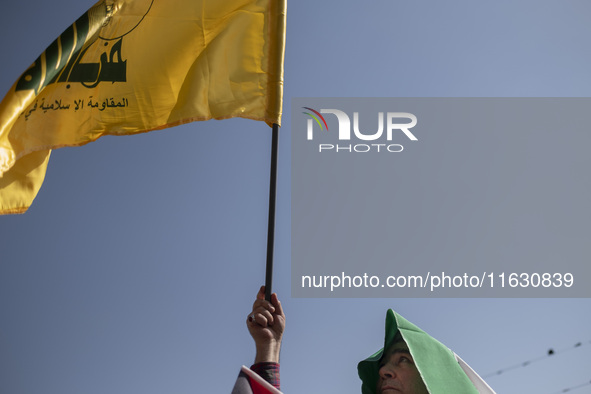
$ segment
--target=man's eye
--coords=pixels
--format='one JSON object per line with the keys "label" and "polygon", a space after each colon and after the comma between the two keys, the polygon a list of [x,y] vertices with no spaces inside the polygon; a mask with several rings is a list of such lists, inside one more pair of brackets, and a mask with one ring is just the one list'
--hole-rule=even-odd
{"label": "man's eye", "polygon": [[412,363],[412,361],[409,357],[405,356],[401,356],[398,361],[400,363]]}

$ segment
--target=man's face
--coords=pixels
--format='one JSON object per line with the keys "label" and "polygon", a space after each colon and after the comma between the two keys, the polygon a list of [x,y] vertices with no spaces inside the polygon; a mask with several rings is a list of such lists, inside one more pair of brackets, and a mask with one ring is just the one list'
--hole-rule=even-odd
{"label": "man's face", "polygon": [[428,390],[423,382],[421,377],[408,348],[404,340],[393,344],[385,351],[380,362],[379,375],[377,387],[377,394],[428,394]]}

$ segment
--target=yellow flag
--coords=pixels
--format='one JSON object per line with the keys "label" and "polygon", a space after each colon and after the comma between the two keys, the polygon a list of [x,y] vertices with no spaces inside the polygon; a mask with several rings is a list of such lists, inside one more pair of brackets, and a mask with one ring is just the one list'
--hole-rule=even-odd
{"label": "yellow flag", "polygon": [[16,82],[0,104],[0,214],[25,212],[42,185],[51,148],[83,145],[105,135],[126,135],[160,129],[194,121],[239,117],[280,124],[282,103],[286,0],[102,0],[93,6],[46,49]]}

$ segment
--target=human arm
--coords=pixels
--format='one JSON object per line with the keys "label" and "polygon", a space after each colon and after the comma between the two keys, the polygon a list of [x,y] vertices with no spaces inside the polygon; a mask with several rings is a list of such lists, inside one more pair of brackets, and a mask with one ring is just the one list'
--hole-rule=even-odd
{"label": "human arm", "polygon": [[280,301],[275,293],[272,294],[270,302],[264,299],[265,292],[265,288],[263,285],[258,293],[251,312],[248,316],[247,321],[247,326],[252,337],[255,343],[256,351],[254,364],[251,368],[266,380],[278,388],[279,386],[279,357],[282,338],[285,327],[285,316]]}

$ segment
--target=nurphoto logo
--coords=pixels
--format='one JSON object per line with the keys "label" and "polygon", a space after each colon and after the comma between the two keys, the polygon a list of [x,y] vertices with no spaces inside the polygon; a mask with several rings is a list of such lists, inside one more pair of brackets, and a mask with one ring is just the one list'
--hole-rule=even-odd
{"label": "nurphoto logo", "polygon": [[[359,112],[353,112],[353,127],[351,127],[351,117],[343,111],[338,109],[322,109],[318,111],[309,107],[301,107],[306,110],[303,114],[308,115],[307,124],[307,141],[313,141],[315,137],[314,128],[324,134],[322,143],[318,144],[319,152],[335,152],[364,153],[373,151],[378,152],[402,152],[404,148],[401,144],[391,143],[394,136],[402,135],[413,141],[418,141],[417,137],[409,130],[417,125],[417,118],[414,114],[405,112],[377,112],[377,131],[360,130],[360,117]],[[323,114],[331,114],[335,116],[338,123],[338,132],[330,134],[328,124]],[[330,135],[331,142],[338,143],[325,143],[326,135]],[[342,143],[346,141],[363,141],[363,143]]]}

